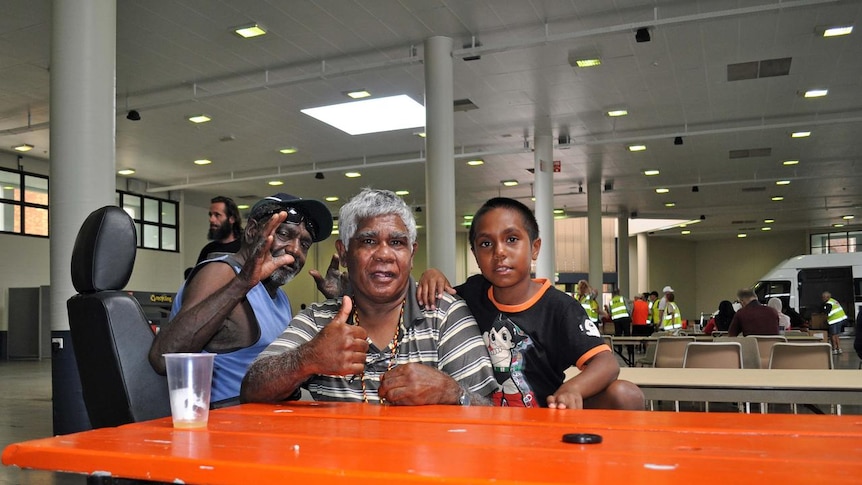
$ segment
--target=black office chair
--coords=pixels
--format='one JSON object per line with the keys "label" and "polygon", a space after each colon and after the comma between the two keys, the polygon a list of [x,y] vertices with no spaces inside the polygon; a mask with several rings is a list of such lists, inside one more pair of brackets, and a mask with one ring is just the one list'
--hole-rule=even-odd
{"label": "black office chair", "polygon": [[122,290],[130,278],[136,255],[136,229],[133,221],[120,207],[106,206],[91,213],[82,224],[75,242],[71,263],[71,274],[74,287],[80,293],[66,301],[72,340],[81,382],[84,401],[91,424],[95,428],[105,427],[169,416],[170,406],[166,378],[156,373],[149,364],[148,354],[154,335],[147,319],[137,300]]}

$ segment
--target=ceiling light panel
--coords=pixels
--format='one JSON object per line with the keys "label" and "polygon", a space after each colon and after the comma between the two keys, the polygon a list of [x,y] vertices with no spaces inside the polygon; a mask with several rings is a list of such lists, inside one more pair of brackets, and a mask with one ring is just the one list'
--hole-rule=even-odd
{"label": "ceiling light panel", "polygon": [[425,121],[425,107],[406,95],[395,96],[358,101],[301,110],[301,112],[352,135],[375,133],[411,128],[424,127]]}
{"label": "ceiling light panel", "polygon": [[234,33],[244,38],[252,38],[261,36],[266,34],[266,28],[259,24],[255,23],[242,26],[234,29]]}

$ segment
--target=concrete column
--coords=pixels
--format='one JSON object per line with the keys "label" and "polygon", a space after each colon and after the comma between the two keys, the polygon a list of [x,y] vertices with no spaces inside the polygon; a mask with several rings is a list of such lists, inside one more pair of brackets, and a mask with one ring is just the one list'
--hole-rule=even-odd
{"label": "concrete column", "polygon": [[617,271],[618,279],[618,288],[620,288],[622,295],[628,298],[632,295],[629,274],[629,266],[630,262],[629,253],[629,226],[628,213],[622,210],[618,218],[618,257],[617,255],[618,267]]}
{"label": "concrete column", "polygon": [[602,235],[601,184],[600,177],[596,176],[587,179],[587,199],[588,207],[587,211],[588,225],[588,241],[589,281],[590,285],[598,291],[601,296],[602,291],[603,275]]}
{"label": "concrete column", "polygon": [[556,268],[555,261],[554,201],[553,184],[553,139],[549,127],[539,135],[538,131],[534,138],[534,183],[535,213],[539,226],[542,243],[540,252],[535,267],[535,274],[537,278],[546,278],[555,283]]}
{"label": "concrete column", "polygon": [[424,43],[426,130],[426,229],[428,249],[428,266],[441,270],[452,283],[456,282],[455,241],[456,218],[455,213],[454,144],[452,40],[445,37],[430,37]]}
{"label": "concrete column", "polygon": [[652,290],[649,286],[648,257],[648,238],[646,233],[639,233],[637,236],[637,266],[638,270],[637,277],[637,291],[648,292]]}
{"label": "concrete column", "polygon": [[53,0],[50,79],[50,223],[50,314],[52,337],[64,341],[63,349],[52,354],[52,382],[54,434],[63,434],[84,430],[90,427],[82,399],[79,379],[70,337],[66,301],[76,293],[72,285],[70,272],[71,254],[79,227],[87,215],[94,210],[115,201],[115,127],[116,0]]}

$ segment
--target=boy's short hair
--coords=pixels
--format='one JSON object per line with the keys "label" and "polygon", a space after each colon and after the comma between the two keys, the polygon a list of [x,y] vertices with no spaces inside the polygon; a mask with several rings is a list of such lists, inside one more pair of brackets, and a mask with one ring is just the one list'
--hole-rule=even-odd
{"label": "boy's short hair", "polygon": [[476,227],[480,219],[488,212],[494,209],[500,208],[509,209],[519,213],[521,217],[531,244],[539,238],[539,229],[537,221],[532,211],[524,204],[514,199],[503,197],[497,197],[487,200],[474,215],[469,232],[469,240],[471,249],[474,249],[474,242],[476,235]]}

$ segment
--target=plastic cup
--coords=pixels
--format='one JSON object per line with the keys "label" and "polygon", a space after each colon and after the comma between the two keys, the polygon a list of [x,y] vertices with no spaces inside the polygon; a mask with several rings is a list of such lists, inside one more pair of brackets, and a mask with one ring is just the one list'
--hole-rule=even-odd
{"label": "plastic cup", "polygon": [[210,402],[214,354],[204,353],[168,353],[163,355],[165,359],[173,423],[173,427],[186,429],[203,428],[207,426]]}

